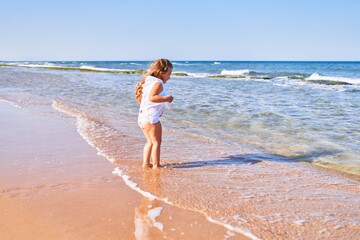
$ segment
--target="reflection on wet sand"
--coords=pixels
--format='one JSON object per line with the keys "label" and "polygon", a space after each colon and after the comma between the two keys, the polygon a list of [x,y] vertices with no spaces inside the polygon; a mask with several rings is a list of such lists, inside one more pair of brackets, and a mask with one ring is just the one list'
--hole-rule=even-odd
{"label": "reflection on wet sand", "polygon": [[[164,227],[162,223],[156,221],[156,218],[160,215],[163,208],[159,206],[161,202],[145,197],[143,197],[140,202],[140,206],[135,209],[135,239],[157,239],[156,236],[161,236]],[[156,170],[154,171],[150,169],[143,169],[142,176],[144,191],[148,192],[155,196],[160,196],[161,192],[160,183],[160,176],[161,172]]]}

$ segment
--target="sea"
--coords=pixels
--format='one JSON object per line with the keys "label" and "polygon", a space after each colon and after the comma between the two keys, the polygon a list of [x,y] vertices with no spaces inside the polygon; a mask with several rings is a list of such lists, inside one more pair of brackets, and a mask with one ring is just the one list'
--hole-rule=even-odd
{"label": "sea", "polygon": [[28,111],[64,119],[74,125],[81,136],[114,166],[114,174],[121,176],[127,185],[146,197],[204,214],[212,222],[222,225],[231,232],[244,235],[252,239],[269,239],[278,236],[292,239],[308,237],[316,239],[346,236],[353,239],[360,234],[360,193],[359,182],[353,179],[360,177],[360,62],[288,61],[173,61],[173,74],[165,86],[167,90],[174,98],[171,108],[165,111],[161,119],[163,130],[161,161],[164,168],[156,172],[142,169],[142,148],[146,141],[137,124],[138,106],[134,98],[134,88],[152,61],[0,61],[0,99]]}

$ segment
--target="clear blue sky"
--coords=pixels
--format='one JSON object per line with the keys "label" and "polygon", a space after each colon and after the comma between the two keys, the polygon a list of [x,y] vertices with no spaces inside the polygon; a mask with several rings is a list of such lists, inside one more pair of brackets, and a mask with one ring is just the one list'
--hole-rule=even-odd
{"label": "clear blue sky", "polygon": [[174,60],[360,60],[360,0],[205,0],[89,0],[0,0],[0,60],[148,60],[164,57]]}

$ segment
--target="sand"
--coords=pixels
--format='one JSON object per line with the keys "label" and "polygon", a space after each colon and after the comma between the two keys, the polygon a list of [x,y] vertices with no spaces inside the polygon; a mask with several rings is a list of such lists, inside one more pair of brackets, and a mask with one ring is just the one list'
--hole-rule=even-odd
{"label": "sand", "polygon": [[0,151],[0,239],[248,239],[232,232],[224,227],[210,222],[201,214],[178,208],[156,200],[152,201],[128,187],[120,177],[112,173],[115,167],[103,157],[97,155],[97,151],[85,142],[68,119],[60,119],[49,116],[38,115],[18,108],[8,103],[0,102],[0,124],[1,128],[0,141],[1,146]]}

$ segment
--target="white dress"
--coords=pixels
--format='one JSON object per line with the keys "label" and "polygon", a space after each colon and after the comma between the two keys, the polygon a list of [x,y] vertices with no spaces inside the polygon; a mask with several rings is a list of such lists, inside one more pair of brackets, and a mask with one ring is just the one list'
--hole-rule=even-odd
{"label": "white dress", "polygon": [[170,103],[168,102],[157,103],[149,101],[150,92],[153,87],[155,83],[161,83],[163,87],[163,91],[158,95],[161,96],[168,96],[168,95],[165,91],[164,85],[162,80],[152,76],[147,76],[143,85],[141,102],[139,112],[138,119],[138,123],[141,129],[142,128],[143,128],[146,122],[150,122],[152,124],[159,122],[160,118],[161,114],[162,115],[165,108],[170,108]]}

